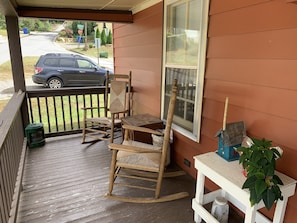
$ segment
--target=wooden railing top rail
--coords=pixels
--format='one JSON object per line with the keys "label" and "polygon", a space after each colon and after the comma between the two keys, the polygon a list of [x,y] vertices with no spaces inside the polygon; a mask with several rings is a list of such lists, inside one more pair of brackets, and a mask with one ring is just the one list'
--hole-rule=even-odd
{"label": "wooden railing top rail", "polygon": [[19,112],[20,109],[25,97],[25,93],[21,91],[19,92],[14,94],[11,98],[8,103],[0,114],[0,154],[2,153],[3,145],[3,144],[8,133],[16,116],[17,112]]}
{"label": "wooden railing top rail", "polygon": [[27,93],[29,97],[39,97],[58,96],[78,95],[85,94],[93,94],[95,93],[100,94],[104,94],[105,87],[103,86],[100,86],[96,87],[75,87],[69,88],[51,89],[47,88],[41,89],[33,89],[27,90]]}

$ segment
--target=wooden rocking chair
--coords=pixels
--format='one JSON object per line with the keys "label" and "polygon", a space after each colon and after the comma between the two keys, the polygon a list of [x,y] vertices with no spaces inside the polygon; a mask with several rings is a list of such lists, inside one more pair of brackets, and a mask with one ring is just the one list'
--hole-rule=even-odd
{"label": "wooden rocking chair", "polygon": [[[86,137],[90,137],[99,140],[110,140],[112,143],[114,138],[114,133],[115,127],[121,127],[121,118],[130,115],[131,99],[131,71],[127,74],[111,74],[107,71],[106,75],[105,88],[104,103],[104,107],[88,107],[82,108],[84,111],[84,116],[82,134],[82,143],[86,143],[85,142]],[[104,116],[100,117],[100,114],[103,109]],[[94,114],[99,114],[99,116],[95,117]],[[94,112],[95,109],[98,112]]]}
{"label": "wooden rocking chair", "polygon": [[[109,186],[109,190],[105,197],[111,199],[125,202],[140,203],[149,203],[170,201],[183,198],[188,196],[188,192],[182,192],[164,196],[160,196],[160,192],[166,164],[167,152],[170,139],[170,134],[173,117],[177,91],[177,83],[175,79],[172,89],[164,135],[164,140],[162,146],[155,146],[153,145],[135,141],[129,138],[131,131],[139,131],[158,135],[162,135],[163,133],[148,128],[123,125],[124,133],[124,140],[122,144],[109,144],[109,147],[112,151],[112,156],[110,172]],[[113,194],[114,186],[123,186],[134,189],[140,189],[154,191],[154,196],[146,197],[130,197]],[[181,175],[181,170],[173,173],[169,174],[170,177],[179,176]],[[115,182],[121,180],[122,183]],[[143,186],[143,181],[147,184]],[[152,183],[154,187],[150,187]],[[137,183],[142,183],[141,186]]]}

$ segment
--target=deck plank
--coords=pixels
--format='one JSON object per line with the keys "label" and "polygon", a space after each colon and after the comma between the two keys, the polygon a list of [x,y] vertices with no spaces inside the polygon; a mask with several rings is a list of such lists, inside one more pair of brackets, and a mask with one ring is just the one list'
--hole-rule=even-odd
{"label": "deck plank", "polygon": [[165,194],[182,191],[187,191],[190,195],[189,197],[175,201],[153,204],[132,204],[109,200],[103,197],[108,187],[109,168],[111,155],[107,148],[107,142],[97,142],[93,144],[81,144],[81,135],[73,135],[75,136],[47,138],[45,146],[28,150],[24,173],[23,186],[20,203],[17,222],[22,223],[31,222],[29,223],[52,222],[58,223],[67,222],[72,222],[79,223],[84,222],[117,223],[137,222],[150,223],[154,222],[171,223],[182,223],[193,222],[193,211],[191,207],[191,201],[194,195],[195,185],[195,180],[188,176],[183,176],[172,179],[164,179],[161,193]]}

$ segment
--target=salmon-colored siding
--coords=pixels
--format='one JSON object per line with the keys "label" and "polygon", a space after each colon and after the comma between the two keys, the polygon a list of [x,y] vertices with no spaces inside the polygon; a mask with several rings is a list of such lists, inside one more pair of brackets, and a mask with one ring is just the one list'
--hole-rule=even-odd
{"label": "salmon-colored siding", "polygon": [[[280,145],[284,150],[283,158],[277,162],[277,168],[286,174],[297,179],[296,165],[297,157],[297,80],[297,4],[289,3],[283,0],[226,1],[212,0],[210,8],[209,36],[208,45],[203,106],[202,137],[200,149],[203,151],[214,143],[209,142],[213,137],[213,133],[222,126],[223,108],[225,97],[229,95],[228,122],[243,120],[246,125],[248,136],[260,138],[264,137],[273,141],[273,145]],[[289,200],[285,218],[285,222],[294,222],[297,216],[297,194]]]}
{"label": "salmon-colored siding", "polygon": [[132,83],[134,91],[133,100],[133,114],[149,113],[158,117],[160,117],[161,85],[161,66],[162,62],[161,58],[162,52],[162,30],[163,4],[160,3],[136,14],[133,19],[134,20],[133,24],[114,24],[114,28],[113,32],[114,38],[114,46],[115,50],[114,55],[115,72],[121,73],[124,72],[132,71]]}
{"label": "salmon-colored siding", "polygon": [[[232,122],[244,120],[248,135],[252,137],[271,139],[274,145],[280,146],[284,151],[283,157],[277,161],[277,170],[297,179],[297,77],[297,4],[282,0],[211,0],[209,18],[209,22],[207,56],[204,87],[202,114],[200,144],[174,131],[173,157],[175,161],[195,178],[196,174],[192,156],[217,150],[217,139],[213,136],[222,126],[225,97],[229,96],[229,101],[227,121]],[[157,26],[162,26],[162,5],[161,3],[135,15],[135,23],[130,25],[115,26],[115,38],[125,37],[131,40],[123,40],[115,39],[116,56],[115,60],[116,70],[134,70],[133,86],[136,91],[135,107],[138,113],[147,111],[153,114],[159,114],[162,52],[161,48],[162,38],[162,28]],[[288,223],[294,222],[297,217],[297,194],[289,199],[284,222]],[[145,38],[142,33],[154,32],[153,39]],[[206,186],[211,190],[217,187],[208,180]],[[187,167],[184,163],[184,159],[190,160],[191,166]],[[264,213],[272,217],[272,210],[268,213]],[[155,13],[158,19],[149,13]],[[138,44],[135,47],[133,41]],[[154,47],[154,51],[149,47]]]}

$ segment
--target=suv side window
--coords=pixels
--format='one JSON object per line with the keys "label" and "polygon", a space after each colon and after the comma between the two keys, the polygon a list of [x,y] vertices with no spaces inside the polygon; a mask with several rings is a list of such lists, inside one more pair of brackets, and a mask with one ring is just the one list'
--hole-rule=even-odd
{"label": "suv side window", "polygon": [[85,69],[89,69],[94,68],[94,65],[88,61],[87,60],[77,59],[77,63],[79,68]]}
{"label": "suv side window", "polygon": [[60,67],[65,67],[74,68],[76,67],[75,62],[75,60],[70,58],[60,58]]}
{"label": "suv side window", "polygon": [[58,65],[58,58],[46,58],[44,61],[44,65],[47,66],[57,67]]}

